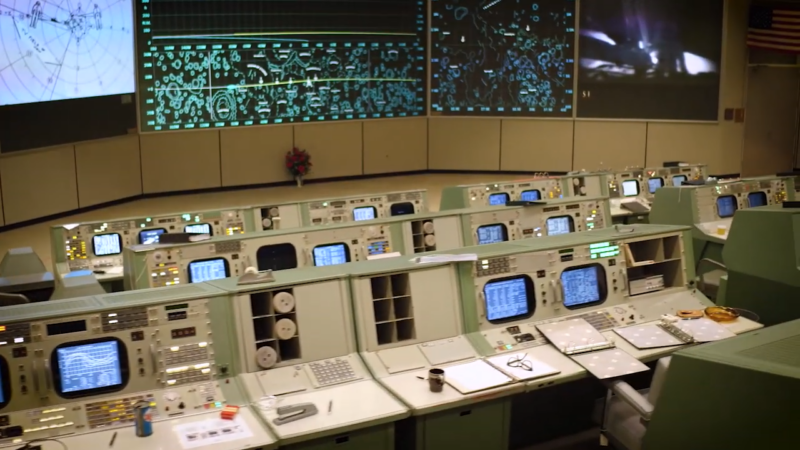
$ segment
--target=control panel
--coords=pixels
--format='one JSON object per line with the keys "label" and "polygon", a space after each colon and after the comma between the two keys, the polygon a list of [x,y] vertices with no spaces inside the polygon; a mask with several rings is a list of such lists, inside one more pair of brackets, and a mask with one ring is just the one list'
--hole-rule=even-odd
{"label": "control panel", "polygon": [[725,220],[730,221],[734,215],[736,210],[754,207],[778,204],[787,199],[787,188],[785,178],[776,178],[771,180],[747,181],[737,181],[704,186],[693,189],[693,195],[695,196],[696,214],[699,223],[707,223]]}
{"label": "control panel", "polygon": [[560,202],[556,204],[550,204],[536,208],[541,208],[541,212],[529,220],[522,220],[523,227],[522,232],[524,238],[531,237],[544,237],[605,228],[613,222],[609,216],[609,206],[607,198],[581,200],[577,199],[570,202]]}
{"label": "control panel", "polygon": [[673,186],[680,187],[685,181],[704,180],[708,178],[707,165],[700,164],[698,165],[690,165],[674,167],[651,168],[645,169],[644,174],[643,186],[648,188],[644,192],[646,198],[651,199],[658,188],[666,186]]}
{"label": "control panel", "polygon": [[197,413],[223,407],[224,397],[217,375],[227,373],[227,366],[217,367],[209,310],[209,300],[202,299],[172,304],[142,307],[128,307],[50,320],[8,323],[0,326],[0,360],[4,379],[0,407],[0,445],[7,439],[19,438],[27,440],[87,432],[97,429],[131,425],[133,421],[133,403],[142,400],[150,402],[154,412],[154,421]]}
{"label": "control panel", "polygon": [[298,203],[290,203],[292,204],[269,205],[254,207],[254,219],[257,229],[262,230],[276,230],[296,228],[303,226],[301,214],[301,205]]}
{"label": "control panel", "polygon": [[[242,257],[243,244],[242,240],[214,240],[191,244],[186,244],[174,246],[163,246],[138,253],[144,261],[145,267],[138,270],[136,262],[132,266],[134,274],[139,280],[148,280],[148,283],[140,283],[130,288],[161,287],[200,282],[235,276],[240,276],[249,265],[248,261]],[[142,269],[145,273],[136,273]]]}
{"label": "control panel", "polygon": [[505,182],[466,187],[466,194],[469,200],[469,207],[484,206],[499,206],[511,201],[534,201],[558,199],[567,196],[572,196],[563,192],[560,178],[542,178],[533,180]]}
{"label": "control panel", "polygon": [[612,172],[607,175],[608,186],[609,190],[609,197],[613,199],[617,198],[636,197],[641,195],[644,196],[645,191],[643,188],[643,169],[637,169],[629,170],[618,172]]}
{"label": "control panel", "polygon": [[371,220],[396,216],[415,214],[427,212],[426,190],[379,194],[339,199],[312,201],[307,204],[309,219],[308,225],[314,226]]}

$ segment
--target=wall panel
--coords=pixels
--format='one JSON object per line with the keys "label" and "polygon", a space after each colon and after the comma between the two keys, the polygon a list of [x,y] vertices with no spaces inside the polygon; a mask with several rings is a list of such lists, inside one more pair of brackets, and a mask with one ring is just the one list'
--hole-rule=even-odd
{"label": "wall panel", "polygon": [[168,132],[157,134],[141,134],[141,151],[143,190],[144,194],[221,187],[220,164],[219,131],[205,131]]}
{"label": "wall panel", "polygon": [[[723,37],[720,100],[721,113],[725,108],[744,108],[746,92],[747,51],[746,40],[750,0],[726,0],[725,5],[725,16],[723,24]],[[714,174],[721,174],[740,173],[742,169],[742,157],[744,145],[744,122],[737,123],[733,121],[720,121],[718,128],[718,144],[716,157],[710,157],[705,163],[709,164],[709,173]]]}
{"label": "wall panel", "polygon": [[363,122],[348,121],[344,122],[295,125],[294,130],[294,141],[296,146],[309,152],[312,158],[313,167],[308,179],[329,178],[361,175],[363,150],[362,131]]}
{"label": "wall panel", "polygon": [[665,123],[648,123],[646,167],[653,167],[660,166],[666,161],[678,161],[694,163],[708,163],[715,162],[714,166],[719,166],[717,159],[719,154],[719,126],[715,124]]}
{"label": "wall panel", "polygon": [[574,121],[570,120],[521,120],[503,120],[502,124],[501,155],[501,165],[500,170],[509,171],[534,171],[567,172],[572,170]]}
{"label": "wall panel", "polygon": [[643,166],[645,161],[645,150],[647,138],[647,122],[591,121],[575,121],[574,160],[573,170],[622,170],[626,167],[635,166]]}
{"label": "wall panel", "polygon": [[501,119],[459,118],[429,118],[429,133],[428,139],[429,151],[429,169],[436,170],[454,170],[493,171],[500,170]]}
{"label": "wall panel", "polygon": [[77,179],[79,204],[81,208],[141,195],[142,189],[141,167],[138,135],[130,135],[121,137],[80,143],[75,145],[75,157],[77,168]]}
{"label": "wall panel", "polygon": [[427,147],[428,125],[428,118],[410,118],[406,119],[390,119],[364,122],[364,174],[378,174],[417,171],[427,169],[427,159],[428,151]]}
{"label": "wall panel", "polygon": [[284,166],[284,155],[293,148],[293,125],[274,125],[276,126],[253,127],[224,129],[220,131],[221,172],[222,186],[237,186],[280,182],[293,180]]}
{"label": "wall panel", "polygon": [[0,158],[0,182],[2,190],[6,224],[11,224],[77,209],[79,207],[77,185],[74,146],[70,145],[13,154]]}

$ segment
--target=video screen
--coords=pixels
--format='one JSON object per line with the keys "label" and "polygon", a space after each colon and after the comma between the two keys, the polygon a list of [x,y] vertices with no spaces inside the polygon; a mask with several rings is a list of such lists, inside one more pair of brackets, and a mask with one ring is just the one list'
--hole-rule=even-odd
{"label": "video screen", "polygon": [[664,186],[664,179],[660,177],[655,177],[657,178],[649,178],[648,181],[649,194],[654,194],[656,190]]}
{"label": "video screen", "polygon": [[548,218],[546,222],[547,235],[550,236],[568,234],[575,231],[574,219],[570,214],[565,216],[560,216]]}
{"label": "video screen", "polygon": [[7,363],[4,357],[0,356],[0,410],[6,406],[10,401],[10,397],[11,393],[9,371]]}
{"label": "video screen", "polygon": [[64,398],[75,398],[105,392],[114,392],[122,389],[127,382],[127,355],[123,344],[116,339],[102,339],[77,343],[63,344],[55,348],[52,359],[54,363],[53,372],[57,393]]}
{"label": "video screen", "polygon": [[122,252],[122,237],[117,233],[107,233],[109,234],[94,235],[92,239],[93,252],[95,256],[108,256],[117,255]]}
{"label": "video screen", "polygon": [[478,227],[477,230],[478,245],[490,244],[495,243],[504,242],[508,240],[507,229],[504,224],[493,224],[491,225],[486,225]]}
{"label": "video screen", "polygon": [[726,218],[733,217],[735,213],[738,208],[738,202],[734,195],[719,196],[716,201],[718,213],[719,218]]}
{"label": "video screen", "polygon": [[533,314],[536,305],[533,284],[530,278],[525,275],[492,280],[486,283],[483,289],[487,320],[491,323],[501,323],[529,317]]}
{"label": "video screen", "polygon": [[523,201],[536,201],[541,200],[541,194],[539,190],[529,190],[523,191],[520,195],[520,200]]}
{"label": "video screen", "polygon": [[718,121],[722,35],[723,0],[583,0],[580,5],[578,91],[577,117],[590,118],[690,120]]}
{"label": "video screen", "polygon": [[579,266],[570,268],[563,271],[560,277],[564,296],[563,302],[565,307],[570,308],[576,308],[589,306],[604,301],[607,294],[606,285],[605,270],[601,264],[592,264],[591,265]]}
{"label": "video screen", "polygon": [[395,203],[390,206],[390,215],[393,216],[407,215],[414,214],[415,210],[414,205],[410,202],[403,202],[399,203]]}
{"label": "video screen", "polygon": [[390,248],[389,241],[376,241],[374,242],[370,242],[367,246],[367,251],[369,256],[375,255],[379,255],[387,253]]}
{"label": "video screen", "polygon": [[229,263],[225,258],[214,258],[212,259],[207,259],[190,262],[188,266],[188,283],[196,283],[227,278],[230,274]]}
{"label": "video screen", "polygon": [[210,223],[201,223],[199,224],[192,224],[184,226],[184,232],[194,234],[204,234],[213,235],[213,229]]}
{"label": "video screen", "polygon": [[260,247],[257,251],[256,256],[258,271],[265,271],[269,270],[276,271],[298,268],[297,253],[295,247],[290,243],[283,243],[281,244],[265,245]]}
{"label": "video screen", "polygon": [[672,177],[672,185],[676,187],[679,187],[683,185],[683,182],[687,181],[687,176],[683,175],[676,175]]}
{"label": "video screen", "polygon": [[758,191],[760,192],[752,192],[748,194],[748,203],[750,207],[755,207],[764,206],[768,204],[767,194],[764,192]]}
{"label": "video screen", "polygon": [[135,93],[133,14],[131,0],[97,0],[92,2],[30,1],[3,1],[0,6],[0,65],[0,106],[9,105]]}
{"label": "video screen", "polygon": [[350,262],[349,247],[344,243],[338,243],[336,244],[331,244],[318,246],[313,249],[313,260],[315,266],[326,266],[342,264]]}
{"label": "video screen", "polygon": [[509,195],[506,193],[497,193],[493,194],[490,194],[489,199],[489,205],[495,206],[500,205],[505,205],[509,200]]}
{"label": "video screen", "polygon": [[377,209],[372,206],[365,206],[363,207],[358,207],[353,210],[353,215],[354,221],[358,221],[371,220],[375,219],[377,216]]}
{"label": "video screen", "polygon": [[638,180],[627,180],[622,182],[622,192],[624,197],[638,196],[640,191],[640,186]]}
{"label": "video screen", "polygon": [[155,229],[151,229],[143,230],[139,232],[138,240],[140,244],[158,244],[160,235],[167,232],[165,228],[159,228]]}

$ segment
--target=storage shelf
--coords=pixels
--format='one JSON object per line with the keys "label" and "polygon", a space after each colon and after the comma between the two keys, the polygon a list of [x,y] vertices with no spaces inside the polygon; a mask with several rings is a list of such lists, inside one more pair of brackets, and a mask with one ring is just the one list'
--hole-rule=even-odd
{"label": "storage shelf", "polygon": [[409,275],[406,273],[393,275],[374,277],[370,279],[373,311],[373,319],[376,329],[378,345],[384,345],[414,339],[415,333],[413,311],[413,304],[410,290]]}

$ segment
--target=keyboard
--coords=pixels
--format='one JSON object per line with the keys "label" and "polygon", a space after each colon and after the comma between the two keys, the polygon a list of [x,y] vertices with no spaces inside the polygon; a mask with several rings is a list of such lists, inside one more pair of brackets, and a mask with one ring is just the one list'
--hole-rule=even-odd
{"label": "keyboard", "polygon": [[325,386],[343,383],[361,378],[355,374],[348,360],[338,359],[311,363],[309,365],[313,374],[320,386]]}

